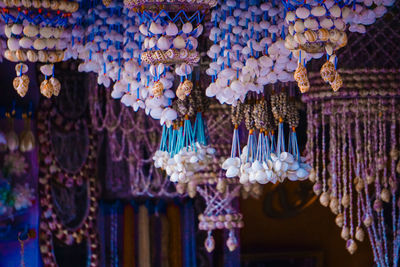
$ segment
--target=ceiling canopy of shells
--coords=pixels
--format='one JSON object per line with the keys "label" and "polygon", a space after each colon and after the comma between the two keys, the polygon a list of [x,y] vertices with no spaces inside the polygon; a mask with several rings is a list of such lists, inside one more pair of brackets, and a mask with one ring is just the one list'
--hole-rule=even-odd
{"label": "ceiling canopy of shells", "polygon": [[[310,90],[306,64],[313,59],[326,58],[320,69],[320,77],[335,92],[343,86],[343,80],[337,70],[339,65],[337,54],[348,45],[348,32],[366,33],[368,27],[385,14],[395,0],[172,0],[77,1],[57,0],[4,0],[0,2],[2,20],[0,49],[4,58],[16,63],[13,87],[22,98],[29,90],[28,62],[39,63],[44,78],[40,85],[40,93],[47,98],[58,95],[62,89],[54,73],[54,64],[62,61],[75,60],[79,62],[78,72],[94,73],[98,84],[109,89],[111,97],[134,112],[144,110],[140,114],[151,120],[158,120],[162,129],[158,149],[153,153],[154,167],[163,170],[170,181],[179,186],[178,190],[199,185],[199,191],[207,201],[207,211],[201,219],[201,229],[206,230],[241,227],[241,217],[231,215],[233,208],[222,209],[211,199],[232,199],[225,195],[236,191],[236,186],[250,187],[256,185],[287,181],[307,180],[313,168],[301,154],[296,133],[299,117],[296,100],[299,94]],[[229,108],[233,131],[229,156],[221,152],[217,145],[210,142],[206,120],[209,102],[218,102]],[[213,183],[208,178],[200,179],[197,174],[211,170],[228,181],[229,186]],[[229,248],[235,248],[231,237]],[[212,242],[208,239],[208,247],[213,248]],[[212,198],[210,194],[223,196]]]}

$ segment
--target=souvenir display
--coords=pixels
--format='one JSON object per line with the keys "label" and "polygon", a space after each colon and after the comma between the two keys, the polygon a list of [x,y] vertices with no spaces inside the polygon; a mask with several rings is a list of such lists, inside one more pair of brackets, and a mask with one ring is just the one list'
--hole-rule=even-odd
{"label": "souvenir display", "polygon": [[[338,95],[327,91],[327,86],[323,84],[315,76],[311,76],[311,84],[319,90],[313,90],[303,96],[303,100],[307,103],[308,131],[307,155],[309,163],[314,165],[310,175],[310,180],[314,182],[314,192],[319,196],[322,206],[329,207],[336,216],[335,222],[342,229],[341,236],[346,242],[346,248],[352,254],[356,252],[358,243],[368,238],[372,247],[375,263],[380,266],[397,266],[399,243],[399,234],[397,230],[399,226],[398,186],[399,166],[399,122],[397,118],[399,102],[399,70],[378,70],[372,73],[362,69],[342,71],[345,86]],[[390,221],[385,214],[390,214]]]}
{"label": "souvenir display", "polygon": [[[398,70],[359,69],[357,58],[362,57],[379,43],[395,52],[396,27],[391,25],[374,32],[382,37],[350,47],[356,33],[365,34],[369,26],[388,13],[383,22],[397,17],[387,10],[396,0],[282,0],[91,0],[0,0],[0,52],[8,62],[7,69],[17,73],[11,84],[21,98],[27,94],[30,84],[36,85],[27,66],[37,62],[38,85],[42,98],[29,94],[33,103],[20,117],[25,121],[20,133],[14,128],[15,109],[6,113],[0,106],[0,115],[8,117],[8,129],[0,134],[2,169],[0,180],[0,216],[10,216],[28,209],[35,201],[34,190],[27,181],[19,181],[29,166],[25,153],[39,151],[40,234],[39,244],[44,266],[58,266],[57,246],[67,250],[86,247],[86,266],[136,265],[136,254],[140,266],[151,266],[167,257],[167,266],[196,265],[195,225],[208,234],[203,245],[210,254],[216,246],[212,231],[225,230],[226,251],[239,253],[238,233],[245,223],[237,202],[239,197],[260,197],[264,184],[311,180],[322,205],[330,208],[335,215],[348,251],[352,254],[356,252],[358,244],[368,237],[371,244],[376,265],[384,267],[397,266],[399,250],[400,205],[397,181],[400,173],[399,123],[397,118],[400,80]],[[298,101],[301,95],[307,106],[307,148],[302,152],[304,138],[297,138],[304,119],[304,105]],[[339,49],[348,51],[347,60],[357,61],[351,71],[338,68]],[[317,73],[308,73],[307,62],[327,56]],[[26,236],[18,234],[22,266],[26,265],[24,258]],[[368,54],[368,61],[375,57],[390,58],[390,52],[377,48],[373,57]],[[32,125],[32,106],[38,106],[37,123]],[[161,201],[176,201],[180,197],[183,201],[162,207]],[[120,217],[120,200],[125,203],[124,218]],[[194,208],[195,199],[204,200],[205,205]],[[396,64],[396,59],[383,59],[384,65]],[[121,232],[132,236],[120,239]],[[99,210],[100,184],[102,201]],[[128,224],[136,219],[130,229]]]}

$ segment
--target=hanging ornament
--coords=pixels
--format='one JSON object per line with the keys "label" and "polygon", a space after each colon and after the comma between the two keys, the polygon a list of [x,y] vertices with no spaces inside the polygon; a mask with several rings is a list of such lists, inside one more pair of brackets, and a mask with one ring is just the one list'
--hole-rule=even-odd
{"label": "hanging ornament", "polygon": [[[181,122],[174,122],[172,126],[164,123],[159,150],[155,154],[153,158],[156,167],[165,170],[171,181],[185,183],[189,182],[195,173],[203,171],[207,169],[209,164],[211,164],[216,150],[208,144],[208,138],[206,130],[206,125],[203,119],[203,112],[206,111],[206,101],[198,84],[192,94],[182,100],[178,99],[175,103],[175,108],[178,112]],[[190,118],[195,118],[193,126]]]}
{"label": "hanging ornament", "polygon": [[[22,98],[28,92],[29,83],[29,77],[25,74],[28,70],[28,66],[22,62],[38,62],[48,64],[52,64],[66,60],[64,56],[65,50],[69,41],[68,30],[68,18],[73,13],[77,12],[79,7],[78,2],[72,1],[59,1],[32,1],[6,1],[1,3],[2,11],[2,18],[6,24],[4,30],[7,40],[7,49],[4,53],[4,57],[11,62],[20,62],[16,66],[17,77],[13,81],[14,88]],[[53,89],[54,84],[50,83],[45,79],[40,86],[40,90],[43,95],[49,98],[53,95],[58,95],[60,88]]]}

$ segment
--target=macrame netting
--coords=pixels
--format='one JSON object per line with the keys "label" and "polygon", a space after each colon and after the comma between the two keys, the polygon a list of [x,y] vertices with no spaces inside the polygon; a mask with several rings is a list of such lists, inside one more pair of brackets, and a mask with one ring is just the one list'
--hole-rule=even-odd
{"label": "macrame netting", "polygon": [[345,86],[337,93],[330,92],[328,85],[324,84],[314,73],[310,78],[312,86],[315,90],[303,96],[303,100],[307,103],[308,136],[307,151],[309,162],[314,168],[310,180],[315,181],[314,192],[319,195],[321,204],[329,208],[336,216],[335,223],[342,228],[341,236],[346,242],[346,247],[351,254],[357,250],[357,242],[362,242],[366,232],[372,247],[375,263],[379,266],[398,266],[400,238],[400,219],[398,183],[400,170],[399,155],[400,121],[398,117],[400,110],[400,71],[393,69],[356,69],[352,70],[340,70]]}
{"label": "macrame netting", "polygon": [[157,121],[148,119],[143,113],[136,113],[111,98],[108,91],[98,87],[94,79],[92,79],[89,98],[92,121],[94,128],[97,132],[104,132],[106,137],[105,153],[106,163],[106,172],[105,183],[106,195],[117,195],[121,198],[125,198],[135,196],[164,197],[174,197],[178,195],[164,174],[153,167],[152,155],[158,148],[158,140],[161,133],[161,128]]}

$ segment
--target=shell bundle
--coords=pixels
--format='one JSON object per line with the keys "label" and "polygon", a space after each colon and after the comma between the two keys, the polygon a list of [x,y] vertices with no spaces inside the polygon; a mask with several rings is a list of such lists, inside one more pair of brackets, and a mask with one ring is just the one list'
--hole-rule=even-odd
{"label": "shell bundle", "polygon": [[189,18],[184,12],[173,15],[163,10],[159,13],[150,13],[145,11],[140,15],[142,23],[139,27],[140,32],[145,36],[143,48],[145,52],[141,54],[141,60],[150,65],[150,71],[154,84],[152,90],[155,97],[161,96],[164,90],[163,83],[159,80],[164,77],[167,66],[174,66],[175,74],[180,77],[180,83],[176,90],[176,95],[180,100],[184,100],[191,92],[193,85],[190,78],[193,70],[193,65],[199,62],[200,57],[197,51],[198,43],[197,38],[202,34],[203,28],[202,23],[203,15],[198,11]]}
{"label": "shell bundle", "polygon": [[[297,127],[299,118],[294,103],[287,101],[287,97],[285,91],[278,94],[272,94],[270,103],[263,98],[248,101],[233,108],[232,117],[232,121],[235,126],[231,157],[225,160],[221,167],[226,170],[226,175],[228,178],[239,177],[242,184],[255,183],[265,184],[269,182],[275,183],[287,179],[294,181],[307,179],[311,168],[308,164],[304,163],[304,159],[300,156],[295,129]],[[249,131],[247,144],[240,152],[240,141],[238,135],[238,126],[241,121],[240,114],[244,113],[244,117],[247,130]],[[284,133],[284,121],[288,123],[290,130],[287,147]],[[258,141],[255,131],[259,130]],[[277,136],[274,125],[278,126]],[[273,120],[271,114],[273,114]]]}
{"label": "shell bundle", "polygon": [[40,86],[40,90],[43,95],[49,98],[54,95],[56,96],[60,93],[61,86],[58,80],[54,77],[53,64],[65,60],[64,52],[67,47],[70,36],[70,32],[66,29],[69,16],[78,10],[79,4],[73,1],[51,1],[46,0],[42,1],[1,1],[0,7],[2,7],[2,17],[5,23],[4,33],[7,39],[7,48],[4,53],[4,57],[11,62],[19,62],[16,68],[16,77],[13,83],[14,88],[22,98],[27,93],[29,85],[29,77],[25,74],[28,70],[28,66],[24,62],[38,62],[46,64],[41,67],[41,72],[45,75],[45,79]]}
{"label": "shell bundle", "polygon": [[216,98],[222,103],[236,105],[238,101],[243,102],[248,92],[260,93],[264,91],[264,85],[273,84],[279,81],[284,82],[292,81],[293,77],[289,74],[294,71],[297,65],[289,50],[285,49],[284,40],[287,30],[284,25],[284,8],[275,1],[262,1],[261,6],[253,4],[249,1],[236,1],[228,0],[221,3],[211,14],[211,21],[214,27],[210,30],[209,39],[214,42],[206,54],[212,60],[206,72],[213,79],[206,91],[207,96]]}
{"label": "shell bundle", "polygon": [[319,197],[322,205],[329,208],[336,215],[335,222],[341,229],[341,236],[346,242],[346,249],[352,254],[356,252],[358,242],[363,242],[367,237],[372,247],[375,264],[379,266],[397,266],[399,245],[399,216],[398,185],[400,169],[399,156],[399,121],[397,117],[399,110],[399,70],[375,70],[372,75],[369,70],[359,70],[343,71],[343,78],[345,82],[345,88],[338,93],[334,94],[313,76],[311,80],[314,86],[321,88],[317,91],[311,91],[303,96],[303,100],[307,103],[308,127],[307,134],[308,139],[307,148],[307,154],[308,162],[314,166],[309,179],[314,182],[314,191]]}
{"label": "shell bundle", "polygon": [[[171,181],[174,182],[187,183],[191,181],[196,173],[206,170],[214,160],[216,150],[208,144],[208,138],[206,134],[206,125],[203,119],[202,113],[206,110],[206,103],[198,85],[193,93],[189,97],[184,100],[177,100],[175,109],[178,110],[180,118],[169,126],[164,123],[159,150],[155,154],[153,158],[155,167],[165,170]],[[189,118],[195,117],[193,127]]]}
{"label": "shell bundle", "polygon": [[327,58],[326,62],[322,67],[320,73],[323,80],[331,85],[331,88],[335,91],[339,90],[343,83],[342,79],[336,70],[337,66],[337,58],[335,54],[337,50],[346,46],[348,41],[346,32],[347,28],[351,31],[365,33],[365,26],[374,23],[376,19],[382,16],[386,13],[386,6],[392,6],[395,1],[374,1],[370,0],[362,1],[337,1],[331,0],[322,2],[316,1],[299,2],[290,0],[283,3],[287,11],[285,20],[288,25],[289,34],[286,36],[285,43],[286,48],[292,51],[298,59],[298,67],[294,73],[294,77],[302,93],[306,92],[310,89],[310,84],[307,76],[306,63],[313,58],[318,58],[326,54]]}

